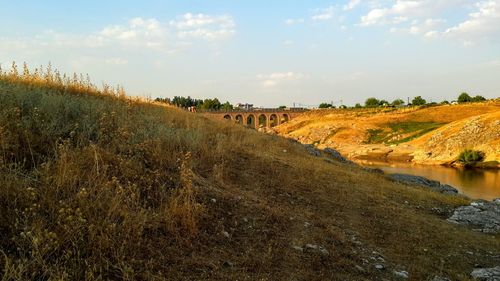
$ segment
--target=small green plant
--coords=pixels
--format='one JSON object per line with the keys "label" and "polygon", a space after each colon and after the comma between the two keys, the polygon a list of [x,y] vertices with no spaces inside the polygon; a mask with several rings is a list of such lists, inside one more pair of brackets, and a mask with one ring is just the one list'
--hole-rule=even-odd
{"label": "small green plant", "polygon": [[484,152],[475,150],[467,149],[466,149],[459,154],[458,161],[463,164],[466,165],[472,165],[476,163],[481,162],[484,160],[485,156]]}

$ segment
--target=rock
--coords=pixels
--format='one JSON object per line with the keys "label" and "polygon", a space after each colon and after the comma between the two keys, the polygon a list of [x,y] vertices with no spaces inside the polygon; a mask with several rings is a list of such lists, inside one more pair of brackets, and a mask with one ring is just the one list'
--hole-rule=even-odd
{"label": "rock", "polygon": [[387,176],[393,180],[399,182],[407,184],[415,185],[427,188],[434,191],[446,194],[458,194],[458,190],[451,186],[450,185],[442,184],[440,182],[428,179],[424,177],[404,174],[391,174]]}
{"label": "rock", "polygon": [[310,244],[306,244],[305,247],[309,249],[317,250],[318,248],[318,246],[316,245]]}
{"label": "rock", "polygon": [[500,233],[500,204],[495,202],[488,202],[483,200],[479,200],[471,203],[469,206],[458,207],[453,214],[448,220],[450,222],[462,225],[473,227],[474,230],[487,233]]}
{"label": "rock", "polygon": [[315,145],[308,144],[303,146],[305,147],[305,148],[308,153],[313,156],[317,157],[321,156],[321,151],[314,146]]}
{"label": "rock", "polygon": [[230,238],[230,234],[226,231],[222,231],[221,234],[227,238]]}
{"label": "rock", "polygon": [[211,201],[212,203],[216,203],[218,201],[214,198],[212,198]]}
{"label": "rock", "polygon": [[449,278],[440,276],[434,276],[432,280],[431,278],[431,281],[451,281]]}
{"label": "rock", "polygon": [[298,246],[292,246],[293,249],[297,251],[303,252],[303,248]]}
{"label": "rock", "polygon": [[355,265],[355,267],[358,271],[363,272],[365,272],[365,269],[362,267],[358,265]]}
{"label": "rock", "polygon": [[407,271],[400,271],[394,270],[393,272],[395,276],[396,276],[400,278],[406,279],[410,276],[409,275]]}
{"label": "rock", "polygon": [[385,266],[381,264],[376,264],[374,265],[375,269],[380,270],[384,270],[385,268]]}
{"label": "rock", "polygon": [[320,246],[319,249],[320,253],[324,255],[328,255],[329,254],[328,250],[327,250],[323,247]]}
{"label": "rock", "polygon": [[326,148],[322,151],[324,152],[329,156],[334,159],[340,162],[347,163],[351,163],[353,162],[349,160],[342,156],[341,153],[334,149],[330,148]]}
{"label": "rock", "polygon": [[474,269],[471,274],[471,277],[475,279],[475,280],[486,281],[500,281],[500,266],[497,266],[493,268],[482,268]]}
{"label": "rock", "polygon": [[305,247],[307,249],[320,252],[323,255],[328,255],[329,253],[327,249],[322,246],[315,245],[311,244],[306,244]]}
{"label": "rock", "polygon": [[233,263],[229,261],[224,261],[223,264],[224,267],[233,267]]}
{"label": "rock", "polygon": [[375,168],[363,167],[362,169],[368,172],[376,174],[384,174],[384,171],[383,170],[379,168]]}

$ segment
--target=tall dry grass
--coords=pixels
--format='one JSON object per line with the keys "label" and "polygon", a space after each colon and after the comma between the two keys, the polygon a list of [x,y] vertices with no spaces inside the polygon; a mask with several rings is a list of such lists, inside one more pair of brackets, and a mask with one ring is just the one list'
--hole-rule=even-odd
{"label": "tall dry grass", "polygon": [[[0,234],[0,262],[3,266],[4,280],[40,280],[125,279],[150,278],[156,274],[150,270],[168,262],[168,257],[162,258],[158,244],[187,242],[198,233],[198,220],[203,216],[204,208],[198,200],[193,179],[196,175],[211,175],[214,166],[220,173],[233,151],[255,144],[245,129],[210,121],[181,111],[126,98],[121,87],[114,89],[106,85],[100,89],[82,76],[74,75],[72,79],[48,67],[30,71],[25,64],[20,72],[14,62],[11,71],[0,71]],[[148,260],[153,256],[158,258],[154,261]]]}

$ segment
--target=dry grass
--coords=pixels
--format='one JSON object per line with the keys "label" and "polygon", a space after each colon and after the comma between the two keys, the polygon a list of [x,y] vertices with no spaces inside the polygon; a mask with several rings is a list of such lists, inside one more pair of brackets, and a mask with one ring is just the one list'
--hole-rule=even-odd
{"label": "dry grass", "polygon": [[[392,270],[403,268],[409,271],[411,280],[424,280],[436,274],[446,275],[455,280],[466,280],[475,263],[490,266],[499,263],[500,240],[498,236],[475,233],[465,228],[448,224],[444,219],[446,212],[468,200],[404,187],[354,166],[345,165],[322,157],[310,157],[301,145],[275,136],[264,135],[235,125],[210,120],[175,109],[128,99],[95,89],[89,95],[83,90],[42,82],[36,84],[18,74],[3,74],[0,79],[0,259],[3,280],[323,280],[368,280],[393,279]],[[372,250],[384,255],[388,269],[379,273],[373,267]],[[329,254],[306,248],[305,244],[321,245]],[[442,210],[442,215],[431,210],[436,207]],[[295,250],[292,246],[301,246],[305,251]]]}

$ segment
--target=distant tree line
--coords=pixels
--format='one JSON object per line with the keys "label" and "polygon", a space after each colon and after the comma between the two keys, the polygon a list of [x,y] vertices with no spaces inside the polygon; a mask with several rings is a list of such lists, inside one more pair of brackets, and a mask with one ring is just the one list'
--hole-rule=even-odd
{"label": "distant tree line", "polygon": [[478,102],[481,102],[486,100],[485,98],[479,95],[477,95],[473,97],[471,97],[468,93],[464,92],[460,94],[457,100],[458,103]]}
{"label": "distant tree line", "polygon": [[225,103],[221,103],[217,98],[209,99],[208,98],[203,100],[201,99],[194,99],[189,96],[187,97],[178,96],[174,96],[172,99],[168,98],[156,98],[155,101],[169,104],[174,105],[178,107],[185,108],[195,107],[202,110],[229,110],[234,108],[233,105],[226,101]]}
{"label": "distant tree line", "polygon": [[[392,107],[399,107],[405,105],[405,101],[401,99],[396,99],[391,102],[384,100],[380,100],[374,97],[370,97],[365,101],[364,106],[359,103],[355,104],[354,108],[363,108]],[[478,95],[471,97],[467,92],[461,93],[456,101],[458,103],[481,102],[487,100],[482,96]],[[427,105],[431,106],[436,105],[439,103],[434,102],[428,103],[425,99],[420,96],[415,96],[412,100],[407,106],[422,106]],[[331,108],[336,108],[330,103],[321,103],[318,107],[322,109]],[[439,104],[450,104],[451,103],[445,100]],[[346,108],[346,106],[340,106],[340,108]]]}

